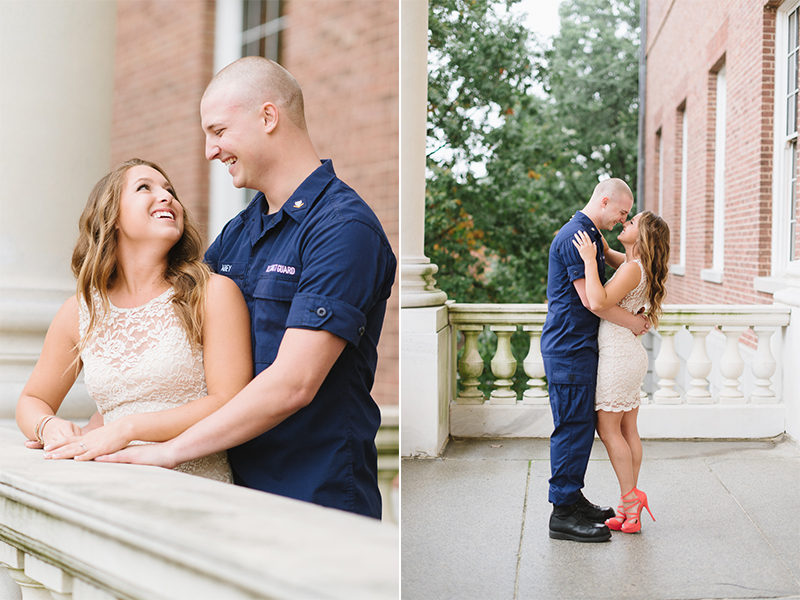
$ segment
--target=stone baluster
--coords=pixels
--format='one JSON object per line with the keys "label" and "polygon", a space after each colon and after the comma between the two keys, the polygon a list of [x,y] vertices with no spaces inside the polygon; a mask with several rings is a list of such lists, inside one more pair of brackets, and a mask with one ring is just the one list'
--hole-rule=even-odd
{"label": "stone baluster", "polygon": [[523,325],[523,331],[528,333],[530,337],[530,344],[529,351],[523,362],[524,371],[529,378],[527,382],[527,388],[523,393],[523,404],[549,404],[549,397],[544,379],[545,373],[540,344],[543,325]]}
{"label": "stone baluster", "polygon": [[16,581],[11,578],[9,571],[6,565],[0,563],[0,597],[4,600],[22,600],[20,588]]}
{"label": "stone baluster", "polygon": [[25,571],[26,555],[20,550],[4,542],[0,541],[0,565],[5,565],[8,574],[19,587],[20,596],[22,600],[54,600],[44,585],[28,576]]}
{"label": "stone baluster", "polygon": [[687,362],[687,370],[691,377],[690,388],[687,392],[687,404],[710,404],[714,402],[708,387],[708,382],[707,378],[711,371],[712,365],[711,361],[706,350],[706,336],[715,328],[712,326],[692,326],[687,327],[693,338],[693,347]]}
{"label": "stone baluster", "polygon": [[719,394],[719,403],[745,403],[744,393],[739,389],[741,377],[744,371],[745,364],[739,348],[739,338],[748,328],[741,326],[724,326],[720,328],[726,337],[726,349],[720,361],[720,371],[724,378],[723,388]]}
{"label": "stone baluster", "polygon": [[661,346],[659,354],[654,363],[656,373],[660,378],[657,389],[654,394],[654,403],[659,404],[681,404],[680,394],[675,390],[675,380],[680,370],[680,361],[675,350],[674,342],[676,333],[681,330],[683,326],[671,326],[665,325],[659,327],[658,332],[661,338]]}
{"label": "stone baluster", "polygon": [[43,561],[33,556],[27,555],[25,562],[25,574],[31,578],[39,582],[47,588],[53,600],[72,600],[73,577],[65,572],[60,568]]}
{"label": "stone baluster", "polygon": [[516,330],[516,325],[493,325],[489,327],[497,336],[497,348],[494,356],[491,361],[492,372],[496,379],[494,383],[495,388],[490,395],[490,404],[516,404],[516,393],[512,390],[513,380],[517,362],[512,353],[510,340],[512,335]]}
{"label": "stone baluster", "polygon": [[461,379],[462,389],[456,400],[456,404],[482,404],[485,399],[484,393],[478,389],[480,383],[479,378],[484,370],[484,361],[478,349],[478,336],[483,330],[483,325],[477,324],[465,324],[458,327],[465,335],[465,344],[462,356],[458,363],[458,370]]}
{"label": "stone baluster", "polygon": [[771,379],[776,370],[776,362],[771,351],[770,344],[771,336],[778,328],[763,326],[757,326],[753,328],[758,338],[758,343],[755,355],[753,361],[753,374],[756,376],[755,387],[752,393],[752,400],[756,403],[777,403],[778,399],[771,387],[772,383]]}

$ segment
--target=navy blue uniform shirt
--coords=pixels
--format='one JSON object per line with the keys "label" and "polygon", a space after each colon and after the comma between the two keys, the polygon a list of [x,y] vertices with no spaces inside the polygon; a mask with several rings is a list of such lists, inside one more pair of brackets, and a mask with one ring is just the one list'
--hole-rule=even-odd
{"label": "navy blue uniform shirt", "polygon": [[584,349],[590,349],[597,353],[597,333],[600,319],[584,307],[572,282],[585,278],[584,262],[572,241],[576,232],[581,230],[586,231],[595,243],[597,250],[597,266],[601,281],[605,285],[605,265],[602,235],[588,216],[579,211],[559,231],[551,244],[549,256],[547,294],[548,300],[548,310],[541,340],[541,351],[544,356],[567,356]]}
{"label": "navy blue uniform shirt", "polygon": [[[377,346],[397,262],[377,217],[357,193],[337,178],[331,162],[327,159],[302,183],[277,213],[271,215],[264,195],[260,192],[246,209],[228,223],[204,256],[213,270],[234,280],[242,291],[251,315],[254,370],[256,376],[273,363],[287,327],[329,331],[348,342],[312,402],[267,432],[227,452],[237,484],[380,519],[381,501],[377,483],[377,453],[374,441],[380,422],[380,411],[370,395],[377,362]],[[304,369],[302,362],[293,368]]]}

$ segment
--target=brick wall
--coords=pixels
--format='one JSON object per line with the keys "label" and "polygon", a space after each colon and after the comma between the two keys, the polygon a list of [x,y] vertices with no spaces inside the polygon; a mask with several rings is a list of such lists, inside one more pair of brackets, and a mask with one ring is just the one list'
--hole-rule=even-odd
{"label": "brick wall", "polygon": [[[338,176],[356,190],[377,214],[399,259],[399,0],[287,0],[283,11],[289,22],[282,39],[282,63],[295,77],[303,88],[308,128],[320,157],[332,159]],[[380,405],[398,403],[399,327],[399,267],[398,276],[388,308],[379,349],[379,364],[373,396]]]}
{"label": "brick wall", "polygon": [[[283,33],[282,63],[297,79],[304,91],[309,129],[320,157],[332,158],[338,175],[361,194],[379,216],[397,256],[399,236],[399,5],[397,0],[286,0],[284,10],[290,25]],[[213,71],[215,1],[211,0],[127,0],[118,3],[112,154],[113,165],[135,155],[161,164],[170,176],[182,200],[204,226],[208,219],[208,164],[204,157],[204,141],[199,119],[199,102]],[[398,404],[399,374],[399,285],[395,286],[388,309],[379,350],[379,364],[373,395],[379,404]]]}
{"label": "brick wall", "polygon": [[[673,231],[673,265],[679,262],[680,221],[681,109],[688,120],[688,167],[686,261],[685,275],[669,277],[667,303],[770,303],[771,295],[754,290],[753,279],[771,274],[773,142],[775,6],[763,0],[729,0],[722,2],[687,0],[648,0],[647,63],[645,201],[647,209],[657,207],[657,184],[663,185],[664,215]],[[701,280],[700,271],[711,267],[713,240],[716,73],[725,64],[727,92],[724,273],[721,285]],[[660,129],[663,141],[663,181],[657,182],[656,132]]]}
{"label": "brick wall", "polygon": [[126,0],[117,3],[117,44],[116,48],[112,137],[112,167],[128,158],[137,157],[153,161],[161,165],[169,175],[181,200],[191,211],[204,230],[208,213],[208,164],[204,156],[204,139],[199,116],[199,102],[213,71],[214,0],[187,0],[168,2],[161,0]]}

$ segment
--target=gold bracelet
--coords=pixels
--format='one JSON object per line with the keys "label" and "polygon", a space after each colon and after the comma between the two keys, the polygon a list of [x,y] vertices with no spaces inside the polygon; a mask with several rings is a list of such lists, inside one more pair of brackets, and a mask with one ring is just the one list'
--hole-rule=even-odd
{"label": "gold bracelet", "polygon": [[57,417],[54,415],[49,415],[40,420],[38,426],[35,431],[36,436],[39,443],[44,446],[43,434],[43,430],[47,423],[51,420]]}
{"label": "gold bracelet", "polygon": [[50,415],[42,415],[37,421],[34,428],[34,439],[39,440],[39,431],[42,421],[48,417]]}

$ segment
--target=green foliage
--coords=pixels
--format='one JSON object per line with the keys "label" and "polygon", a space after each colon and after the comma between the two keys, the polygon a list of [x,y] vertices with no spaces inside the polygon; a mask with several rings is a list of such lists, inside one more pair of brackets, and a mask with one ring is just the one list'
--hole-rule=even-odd
{"label": "green foliage", "polygon": [[[547,253],[554,234],[587,200],[600,177],[621,176],[635,190],[636,180],[638,65],[638,2],[634,0],[566,0],[561,7],[561,31],[550,50],[531,36],[519,20],[506,11],[517,0],[430,0],[428,127],[428,176],[426,196],[426,253],[439,268],[437,283],[450,297],[460,302],[543,302],[546,296]],[[535,93],[537,82],[544,86],[545,96]]]}
{"label": "green foliage", "polygon": [[[567,0],[562,3],[559,10],[561,20],[560,33],[554,40],[553,48],[545,53],[548,68],[543,72],[545,87],[556,107],[556,118],[567,133],[565,140],[574,159],[582,165],[585,172],[594,176],[610,175],[622,178],[635,190],[638,143],[638,97],[639,3],[631,0]],[[587,199],[592,189],[584,189]]]}

